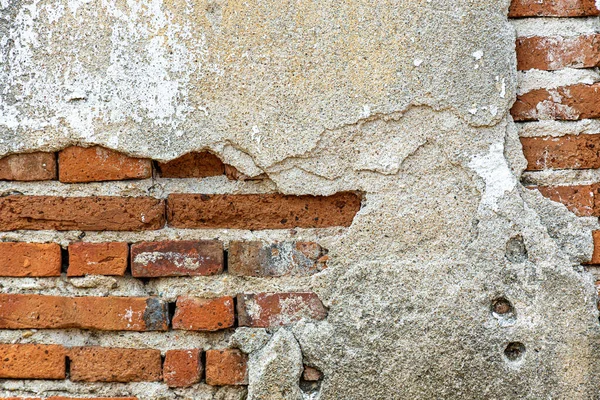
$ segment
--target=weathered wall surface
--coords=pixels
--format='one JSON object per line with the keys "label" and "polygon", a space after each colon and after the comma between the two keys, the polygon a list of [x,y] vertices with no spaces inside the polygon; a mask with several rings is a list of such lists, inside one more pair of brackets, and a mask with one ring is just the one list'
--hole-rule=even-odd
{"label": "weathered wall surface", "polygon": [[[341,191],[362,191],[364,204],[348,228],[273,230],[168,228],[136,232],[85,232],[85,242],[181,239],[219,239],[228,247],[231,240],[314,240],[329,250],[329,268],[313,276],[251,279],[240,277],[161,278],[142,283],[130,277],[36,278],[0,278],[3,292],[73,296],[158,296],[170,302],[182,295],[215,297],[247,292],[315,291],[329,311],[326,320],[305,320],[276,329],[245,328],[207,335],[191,333],[2,330],[2,343],[36,343],[161,349],[238,347],[249,355],[249,389],[201,385],[173,391],[160,382],[112,384],[3,380],[0,389],[2,395],[136,396],[141,399],[234,398],[266,399],[597,398],[600,348],[596,295],[592,276],[579,267],[592,256],[591,230],[597,227],[597,218],[579,218],[519,183],[526,164],[516,127],[508,113],[517,93],[515,34],[507,19],[508,1],[363,1],[339,2],[197,1],[1,1],[0,32],[0,154],[34,151],[55,151],[74,144],[97,144],[136,156],[166,161],[191,151],[209,150],[248,176],[267,175],[262,181],[229,181],[224,177],[179,180],[158,177],[135,181],[100,183],[0,182],[3,194],[79,196],[101,195],[166,197],[171,193],[272,193],[329,195]],[[55,242],[65,246],[84,237],[79,230],[65,231],[14,231],[1,234],[5,241]],[[317,393],[303,392],[298,380],[304,364],[318,368],[325,375]],[[509,301],[510,312],[496,312],[501,298]]]}

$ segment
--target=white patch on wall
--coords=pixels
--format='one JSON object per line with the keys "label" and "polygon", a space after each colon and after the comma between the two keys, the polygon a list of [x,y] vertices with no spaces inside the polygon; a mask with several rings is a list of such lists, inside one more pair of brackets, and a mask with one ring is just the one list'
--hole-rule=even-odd
{"label": "white patch on wall", "polygon": [[491,145],[487,154],[474,156],[468,166],[473,170],[485,181],[485,191],[481,200],[480,206],[486,206],[490,208],[494,211],[499,211],[498,200],[503,197],[505,193],[513,190],[516,186],[517,182],[508,165],[504,153],[504,147],[503,143],[499,142]]}

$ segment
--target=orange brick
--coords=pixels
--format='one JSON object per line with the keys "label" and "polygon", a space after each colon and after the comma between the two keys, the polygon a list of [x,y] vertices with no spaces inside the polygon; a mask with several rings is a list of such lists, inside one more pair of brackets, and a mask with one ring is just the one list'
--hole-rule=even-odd
{"label": "orange brick", "polygon": [[0,329],[64,329],[69,328],[107,330],[140,331],[159,330],[166,330],[168,326],[167,304],[155,298],[127,297],[69,297],[17,294],[0,294]]}
{"label": "orange brick", "polygon": [[32,277],[41,277],[60,276],[62,259],[60,246],[57,244],[2,242],[0,246],[0,276],[21,277],[31,276]]}
{"label": "orange brick", "polygon": [[523,152],[528,162],[527,170],[534,171],[548,169],[593,169],[600,168],[600,134],[583,134],[581,135],[568,135],[560,137],[524,137],[520,139],[523,147]]}
{"label": "orange brick", "polygon": [[127,243],[118,242],[102,243],[88,243],[80,242],[70,244],[68,248],[69,256],[69,265],[67,273],[68,276],[101,275],[108,275],[121,276],[125,273],[128,263],[128,259],[129,247]]}
{"label": "orange brick", "polygon": [[68,357],[70,361],[70,380],[75,381],[98,382],[127,382],[160,381],[162,377],[161,355],[160,350],[92,347],[75,347],[68,350]]}
{"label": "orange brick", "polygon": [[144,242],[131,245],[132,276],[137,277],[195,276],[213,275],[222,273],[224,261],[223,244],[218,241],[204,240],[206,241],[178,241]]}
{"label": "orange brick", "polygon": [[600,118],[600,101],[598,101],[600,94],[600,83],[590,84],[579,84],[568,86],[559,87],[555,89],[536,89],[521,95],[517,96],[517,100],[511,109],[511,113],[515,121],[526,121],[547,119],[558,120],[575,120],[591,118]]}
{"label": "orange brick", "polygon": [[206,383],[210,385],[220,386],[225,385],[245,385],[248,383],[247,368],[247,356],[236,349],[228,349],[224,350],[206,350]]}
{"label": "orange brick", "polygon": [[323,376],[322,372],[315,368],[308,366],[305,365],[303,370],[302,379],[306,381],[317,381],[321,380]]}
{"label": "orange brick", "polygon": [[152,174],[152,165],[151,160],[147,159],[134,158],[118,152],[98,146],[86,148],[74,146],[65,149],[59,152],[58,162],[59,164],[59,181],[67,183],[79,183],[99,181],[108,181],[151,178]]}
{"label": "orange brick", "polygon": [[163,369],[164,380],[169,387],[187,387],[199,382],[202,378],[203,368],[201,357],[202,349],[193,349],[191,350],[169,350],[166,353]]}
{"label": "orange brick", "polygon": [[0,378],[23,379],[65,379],[66,369],[66,349],[59,345],[17,344],[0,344]]}
{"label": "orange brick", "polygon": [[517,62],[519,70],[539,69],[540,70],[556,70],[567,67],[574,68],[591,68],[600,65],[600,34],[595,34],[591,35],[583,35],[572,37],[563,37],[559,36],[547,37],[534,36],[532,37],[519,37],[516,42]]}
{"label": "orange brick", "polygon": [[315,293],[261,293],[257,294],[238,294],[237,299],[238,322],[240,326],[259,327],[264,328],[292,324],[299,321],[304,318],[315,320],[322,320],[327,316],[327,312],[323,305]]}
{"label": "orange brick", "polygon": [[56,158],[54,153],[35,152],[37,153],[17,154],[10,155],[0,159],[0,180],[21,181],[43,181],[56,179],[57,170],[56,165]]}
{"label": "orange brick", "polygon": [[590,264],[594,264],[599,265],[600,263],[600,230],[597,230],[592,232],[594,248],[592,257],[590,261]]}
{"label": "orange brick", "polygon": [[595,16],[600,14],[597,6],[595,0],[546,0],[542,1],[538,0],[512,0],[509,10],[509,17],[533,17],[538,16],[569,17]]}
{"label": "orange brick", "polygon": [[233,326],[235,321],[234,302],[232,297],[226,296],[221,298],[206,299],[191,297],[178,297],[176,304],[176,310],[173,319],[173,329],[207,331],[214,331],[231,327]]}
{"label": "orange brick", "polygon": [[598,197],[600,185],[596,184],[592,185],[564,186],[545,186],[531,187],[530,189],[538,189],[542,195],[554,201],[563,203],[569,210],[580,216],[600,216],[600,206]]}
{"label": "orange brick", "polygon": [[148,197],[110,197],[106,196],[90,197],[67,197],[10,195],[0,198],[0,231],[6,231],[27,229],[32,230],[78,230],[101,231],[107,230],[122,231],[133,231],[161,229],[164,225],[164,201]]}
{"label": "orange brick", "polygon": [[360,208],[360,199],[355,193],[344,192],[329,196],[292,196],[277,194],[221,195],[187,194],[170,194],[167,201],[167,209],[169,225],[178,228],[219,228],[242,229],[279,229],[299,227],[310,228],[337,226],[350,226],[354,217]]}
{"label": "orange brick", "polygon": [[184,155],[174,160],[164,163],[158,163],[158,169],[161,176],[167,178],[201,178],[222,175],[225,173],[225,167],[221,160],[213,154],[206,152],[193,152]]}

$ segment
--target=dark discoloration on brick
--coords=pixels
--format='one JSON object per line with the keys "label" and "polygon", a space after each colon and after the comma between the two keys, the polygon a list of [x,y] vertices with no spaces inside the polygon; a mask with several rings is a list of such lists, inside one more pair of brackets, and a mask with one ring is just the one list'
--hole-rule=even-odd
{"label": "dark discoloration on brick", "polygon": [[321,271],[327,267],[328,251],[315,242],[285,242],[264,244],[258,241],[232,241],[229,246],[228,271],[231,275],[246,276],[283,276],[287,275],[298,276],[312,275]]}
{"label": "dark discoloration on brick", "polygon": [[207,152],[193,152],[184,155],[174,160],[164,163],[158,163],[158,171],[161,176],[167,178],[199,178],[222,175],[225,173],[225,167],[221,160],[216,156]]}
{"label": "dark discoloration on brick", "polygon": [[168,329],[169,321],[168,308],[168,304],[154,297],[151,297],[146,300],[146,309],[143,316],[144,323],[145,321],[146,330],[151,331],[164,331]]}

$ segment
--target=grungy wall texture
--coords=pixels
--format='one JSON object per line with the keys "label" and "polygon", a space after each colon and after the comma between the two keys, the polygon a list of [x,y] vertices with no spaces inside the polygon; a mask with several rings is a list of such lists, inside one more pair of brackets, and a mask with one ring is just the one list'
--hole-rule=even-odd
{"label": "grungy wall texture", "polygon": [[[127,277],[0,279],[4,292],[68,295],[161,296],[170,301],[181,295],[227,296],[250,291],[315,291],[330,312],[323,321],[302,321],[279,329],[239,328],[234,333],[213,335],[63,331],[0,331],[1,343],[17,342],[167,349],[232,345],[249,354],[249,389],[199,387],[172,392],[161,383],[100,384],[53,381],[0,381],[0,395],[134,395],[142,399],[305,399],[480,399],[599,398],[600,334],[593,278],[580,267],[592,254],[591,229],[598,227],[596,218],[579,218],[519,183],[526,164],[509,110],[517,92],[515,33],[507,18],[509,5],[507,0],[271,1],[97,0],[1,0],[0,8],[0,154],[58,150],[68,146],[98,144],[135,156],[167,161],[191,151],[208,150],[249,177],[266,176],[262,181],[231,182],[220,176],[201,181],[158,179],[102,184],[0,182],[1,193],[167,197],[167,193],[271,193],[328,195],[342,191],[362,191],[364,204],[349,228],[295,229],[295,239],[316,240],[329,250],[329,268],[313,276],[275,279],[162,278],[143,285]],[[90,242],[178,239],[285,240],[292,234],[286,230],[167,229],[147,232],[86,232]],[[80,231],[3,232],[4,241],[51,241],[65,245],[77,239]],[[298,385],[303,363],[318,368],[325,376],[318,392],[307,393]],[[497,312],[504,298],[510,302],[510,313]]]}

